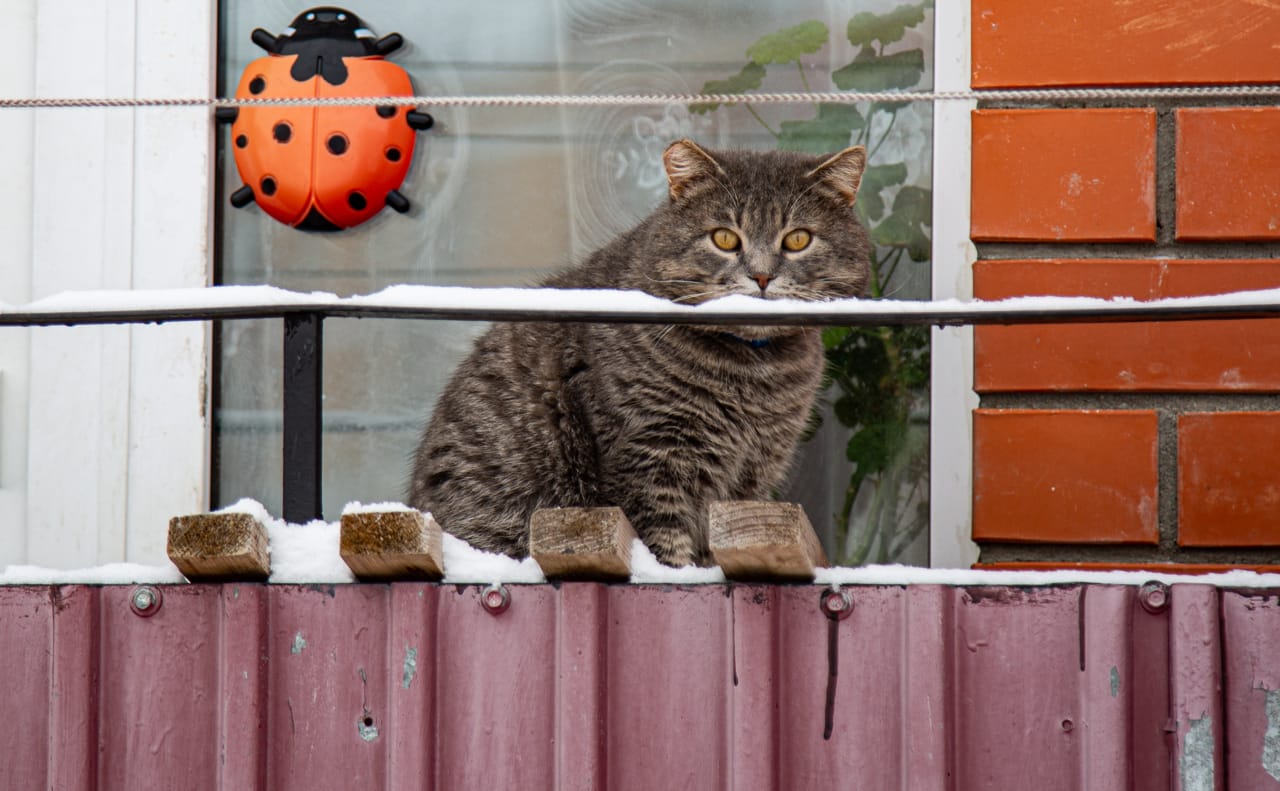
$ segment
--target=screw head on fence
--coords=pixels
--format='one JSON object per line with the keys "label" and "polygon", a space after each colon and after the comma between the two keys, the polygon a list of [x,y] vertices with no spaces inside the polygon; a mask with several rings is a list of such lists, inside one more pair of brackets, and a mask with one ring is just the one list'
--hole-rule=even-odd
{"label": "screw head on fence", "polygon": [[842,620],[852,615],[853,601],[851,596],[847,591],[835,589],[828,589],[823,592],[820,599],[820,608],[827,617],[836,620]]}
{"label": "screw head on fence", "polygon": [[1169,586],[1159,581],[1150,581],[1143,584],[1140,588],[1138,594],[1139,601],[1144,610],[1150,613],[1155,614],[1165,611],[1169,605],[1170,599],[1170,593]]}
{"label": "screw head on fence", "polygon": [[481,596],[481,604],[489,613],[496,615],[506,611],[510,605],[510,594],[507,588],[500,584],[492,584],[483,590]]}
{"label": "screw head on fence", "polygon": [[130,596],[130,608],[137,615],[141,617],[149,617],[155,614],[162,604],[162,598],[159,588],[147,585],[143,585],[134,589]]}

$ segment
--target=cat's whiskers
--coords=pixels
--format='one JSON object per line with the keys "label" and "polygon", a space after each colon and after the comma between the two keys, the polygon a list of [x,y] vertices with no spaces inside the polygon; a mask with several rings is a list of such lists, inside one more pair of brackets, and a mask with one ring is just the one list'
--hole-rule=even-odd
{"label": "cat's whiskers", "polygon": [[882,298],[887,298],[902,292],[907,288],[907,284],[903,283],[896,286],[889,290],[882,292]]}
{"label": "cat's whiskers", "polygon": [[800,200],[818,185],[819,181],[815,181],[798,193],[789,201],[784,212],[784,216],[790,216],[794,208]]}
{"label": "cat's whiskers", "polygon": [[734,204],[740,204],[742,203],[736,191],[724,180],[717,176],[712,176],[712,179],[727,193]]}
{"label": "cat's whiskers", "polygon": [[675,329],[677,325],[672,324],[663,326],[653,337],[653,341],[657,343],[663,340]]}
{"label": "cat's whiskers", "polygon": [[672,302],[678,303],[682,303],[708,296],[713,297],[724,296],[734,292],[730,290],[718,288],[687,294],[671,299]]}
{"label": "cat's whiskers", "polygon": [[703,283],[703,281],[669,278],[656,278],[652,277],[645,273],[642,277],[651,282],[661,284],[674,284],[699,285]]}

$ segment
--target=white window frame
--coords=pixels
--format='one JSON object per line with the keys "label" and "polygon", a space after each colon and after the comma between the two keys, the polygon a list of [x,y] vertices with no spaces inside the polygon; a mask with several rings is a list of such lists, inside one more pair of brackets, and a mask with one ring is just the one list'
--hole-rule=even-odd
{"label": "white window frame", "polygon": [[[973,386],[973,327],[932,329],[931,346],[930,470],[930,565],[935,568],[969,568],[978,558],[978,549],[972,538],[972,411],[979,404]],[[934,103],[933,148],[933,187],[932,298],[969,300],[973,298],[972,269],[977,253],[970,239],[971,115],[975,101],[942,101]],[[965,2],[939,2],[935,8],[934,35],[935,91],[971,89],[970,29],[970,4]]]}

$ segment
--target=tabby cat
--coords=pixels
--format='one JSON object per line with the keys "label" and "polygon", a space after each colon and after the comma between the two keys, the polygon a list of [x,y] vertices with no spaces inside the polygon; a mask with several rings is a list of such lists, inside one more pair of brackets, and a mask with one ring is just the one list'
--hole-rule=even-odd
{"label": "tabby cat", "polygon": [[[714,500],[765,499],[784,479],[823,378],[824,356],[818,327],[505,323],[492,326],[457,370],[440,399],[415,455],[408,503],[431,512],[445,529],[480,548],[523,558],[528,552],[527,522],[534,508],[619,505],[656,558],[669,565],[709,565],[708,506]],[[813,301],[862,296],[868,280],[870,243],[852,208],[867,158],[861,145],[824,158],[790,152],[709,151],[683,139],[670,145],[663,156],[670,198],[650,216],[578,265],[545,281],[550,288],[635,289],[684,305],[732,294]]]}

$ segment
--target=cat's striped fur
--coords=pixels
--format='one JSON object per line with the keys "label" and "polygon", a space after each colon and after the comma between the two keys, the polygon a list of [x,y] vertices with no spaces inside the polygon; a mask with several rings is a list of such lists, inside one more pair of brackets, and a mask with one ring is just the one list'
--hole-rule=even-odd
{"label": "cat's striped fur", "polygon": [[[539,507],[618,505],[659,560],[672,565],[708,564],[707,507],[714,500],[767,498],[784,478],[820,386],[824,361],[819,328],[512,323],[495,325],[477,343],[442,395],[415,456],[408,502],[433,513],[445,529],[479,547],[520,557],[528,553],[527,520]],[[728,294],[815,300],[863,295],[868,280],[870,243],[851,206],[866,162],[861,146],[825,158],[786,152],[706,151],[688,141],[677,141],[664,154],[670,198],[653,214],[579,265],[546,281],[552,287],[635,289],[690,305]],[[808,231],[807,247],[787,250],[783,240],[795,230]],[[712,238],[717,229],[731,231],[738,247],[726,250]]]}

